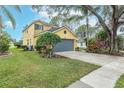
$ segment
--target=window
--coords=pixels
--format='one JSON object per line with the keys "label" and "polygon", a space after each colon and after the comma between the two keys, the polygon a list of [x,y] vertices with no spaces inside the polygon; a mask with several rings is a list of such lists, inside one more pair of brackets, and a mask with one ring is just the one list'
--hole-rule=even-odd
{"label": "window", "polygon": [[30,40],[30,45],[31,43],[31,38]]}
{"label": "window", "polygon": [[79,43],[82,45],[80,46],[83,46],[83,42]]}
{"label": "window", "polygon": [[43,30],[43,25],[35,24],[35,30]]}
{"label": "window", "polygon": [[65,34],[68,32],[64,31],[64,35]]}
{"label": "window", "polygon": [[29,40],[27,40],[27,45],[29,45]]}
{"label": "window", "polygon": [[120,30],[120,32],[124,32],[124,27],[121,27]]}

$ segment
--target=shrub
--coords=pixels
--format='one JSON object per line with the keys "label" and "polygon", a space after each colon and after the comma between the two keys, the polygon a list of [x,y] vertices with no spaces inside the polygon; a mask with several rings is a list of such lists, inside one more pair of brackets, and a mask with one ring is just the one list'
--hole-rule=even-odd
{"label": "shrub", "polygon": [[9,47],[8,43],[6,46],[6,44],[2,44],[1,46],[0,44],[0,53],[2,53],[8,51]]}
{"label": "shrub", "polygon": [[22,42],[24,41],[20,40],[19,41],[14,43],[14,45],[18,48],[22,48],[23,47]]}
{"label": "shrub", "polygon": [[90,52],[95,52],[99,53],[104,52],[101,50],[109,48],[108,47],[108,41],[107,37],[108,39],[107,34],[106,32],[101,30],[102,31],[100,31],[96,34],[95,38],[90,38],[92,39],[88,40],[88,49],[86,49]]}
{"label": "shrub", "polygon": [[36,51],[38,51],[40,54],[41,47],[36,45],[35,47]]}
{"label": "shrub", "polygon": [[23,48],[24,51],[27,51],[28,49],[29,48],[25,45],[22,45],[21,48]]}
{"label": "shrub", "polygon": [[80,51],[80,48],[78,47],[75,48],[76,51]]}
{"label": "shrub", "polygon": [[103,48],[104,50],[105,46],[105,42],[100,40],[101,39],[92,38],[90,39],[89,39],[88,43],[88,47],[87,51],[90,52],[100,53]]}
{"label": "shrub", "polygon": [[94,38],[92,38],[88,40],[88,51],[93,52],[97,52],[95,51],[99,48],[98,47],[96,43],[96,39]]}
{"label": "shrub", "polygon": [[5,32],[0,32],[0,53],[2,53],[8,51],[9,47],[10,39],[9,35]]}
{"label": "shrub", "polygon": [[117,36],[118,48],[119,49],[123,49],[124,45],[123,47],[124,40],[124,37],[119,35]]}
{"label": "shrub", "polygon": [[106,41],[106,40],[108,36],[107,37],[107,32],[105,31],[101,31],[103,30],[99,31],[96,35],[96,38],[102,41]]}
{"label": "shrub", "polygon": [[36,46],[35,47],[38,52],[42,54],[42,56],[46,57],[50,57],[50,59],[53,53],[53,50],[56,44],[60,42],[61,42],[61,38],[57,35],[53,33],[48,32],[43,34],[37,39]]}

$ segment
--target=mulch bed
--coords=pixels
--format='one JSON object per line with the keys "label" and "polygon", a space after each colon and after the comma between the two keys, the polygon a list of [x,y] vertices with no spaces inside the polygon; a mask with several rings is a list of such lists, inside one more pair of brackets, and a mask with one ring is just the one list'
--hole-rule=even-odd
{"label": "mulch bed", "polygon": [[55,58],[69,58],[67,57],[55,54],[52,56]]}
{"label": "mulch bed", "polygon": [[91,52],[85,51],[89,53],[101,54],[113,56],[119,56],[124,57],[124,53],[122,52],[120,52],[116,54],[111,54],[108,52],[100,52],[102,53]]}
{"label": "mulch bed", "polygon": [[9,55],[9,52],[7,52],[1,53],[0,51],[0,57],[3,56]]}

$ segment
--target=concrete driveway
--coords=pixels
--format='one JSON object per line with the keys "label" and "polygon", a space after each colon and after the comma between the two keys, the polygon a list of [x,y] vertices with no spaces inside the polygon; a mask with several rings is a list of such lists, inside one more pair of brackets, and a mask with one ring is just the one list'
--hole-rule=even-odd
{"label": "concrete driveway", "polygon": [[90,87],[99,88],[111,88],[115,86],[116,80],[118,80],[118,79],[124,72],[124,57],[115,56],[105,55],[100,54],[88,53],[82,52],[71,51],[67,52],[57,52],[56,54],[70,58],[79,60],[94,64],[96,64],[102,66],[102,67],[94,71],[83,77],[78,81],[75,82],[68,87],[71,88],[84,88],[82,87],[86,88],[87,87],[92,88]]}
{"label": "concrete driveway", "polygon": [[83,61],[90,63],[95,64],[102,66],[103,66],[112,62],[116,62],[114,61],[119,62],[124,62],[124,57],[114,56],[99,54],[91,53],[81,52],[73,51],[69,51],[67,52],[58,52],[54,53],[56,54],[67,57],[73,59],[75,59]]}

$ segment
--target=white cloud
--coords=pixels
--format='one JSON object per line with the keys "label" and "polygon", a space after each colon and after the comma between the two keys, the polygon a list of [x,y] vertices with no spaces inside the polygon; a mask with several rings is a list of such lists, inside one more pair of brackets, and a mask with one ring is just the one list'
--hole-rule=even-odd
{"label": "white cloud", "polygon": [[[96,25],[97,21],[97,19],[93,17],[89,17],[89,25],[93,26],[92,27]],[[81,25],[82,24],[86,25],[86,17],[85,19],[81,21]]]}
{"label": "white cloud", "polygon": [[13,28],[11,21],[7,21],[5,24],[6,27],[9,28]]}
{"label": "white cloud", "polygon": [[57,13],[52,13],[51,15],[49,14],[45,11],[41,11],[40,13],[39,11],[39,16],[41,16],[41,18],[50,19],[53,17],[57,16]]}
{"label": "white cloud", "polygon": [[38,13],[40,14],[39,15],[43,17],[48,17],[50,16],[46,13],[48,12],[43,11]]}
{"label": "white cloud", "polygon": [[48,14],[46,13],[48,12],[42,11],[38,13],[36,9],[34,9],[30,8],[30,9],[35,15],[34,14],[34,19],[32,20],[36,20],[41,19],[42,21],[49,22],[50,18]]}
{"label": "white cloud", "polygon": [[89,21],[89,22],[91,26],[95,26],[95,25],[97,22],[98,21],[94,18],[90,18]]}
{"label": "white cloud", "polygon": [[50,16],[46,13],[48,12],[42,11],[41,10],[38,14],[37,9],[34,9],[30,8],[31,11],[37,15],[41,16],[42,17],[48,17]]}

